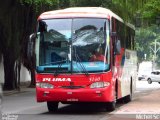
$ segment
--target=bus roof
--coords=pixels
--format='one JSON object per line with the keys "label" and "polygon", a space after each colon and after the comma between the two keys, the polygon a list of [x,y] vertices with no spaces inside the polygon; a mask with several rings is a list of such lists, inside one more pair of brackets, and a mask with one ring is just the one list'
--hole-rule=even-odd
{"label": "bus roof", "polygon": [[110,10],[105,8],[99,7],[71,7],[73,8],[68,8],[60,10],[57,10],[45,12],[40,15],[38,19],[40,20],[41,19],[45,19],[60,18],[69,18],[84,17],[105,18],[111,19],[109,18],[113,17],[117,19],[122,22],[124,21],[117,15]]}

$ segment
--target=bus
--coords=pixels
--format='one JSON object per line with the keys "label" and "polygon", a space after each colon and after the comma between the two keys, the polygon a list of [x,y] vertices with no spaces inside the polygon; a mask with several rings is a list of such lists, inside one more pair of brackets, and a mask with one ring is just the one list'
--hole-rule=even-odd
{"label": "bus", "polygon": [[137,61],[136,52],[134,46],[135,41],[134,40],[135,31],[134,26],[130,24],[125,22],[117,15],[110,10],[105,8],[99,7],[74,7],[64,9],[45,12],[41,14],[38,18],[37,32],[34,34],[35,46],[34,50],[36,58],[36,94],[37,102],[46,102],[49,111],[57,111],[59,103],[69,104],[80,103],[88,103],[103,104],[103,106],[107,111],[111,111],[115,110],[117,100],[122,99],[126,102],[131,101],[135,88],[135,82],[137,73]]}

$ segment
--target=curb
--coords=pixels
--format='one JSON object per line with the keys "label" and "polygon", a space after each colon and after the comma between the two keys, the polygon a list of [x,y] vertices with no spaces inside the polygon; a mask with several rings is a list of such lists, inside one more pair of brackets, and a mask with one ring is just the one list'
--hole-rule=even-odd
{"label": "curb", "polygon": [[[2,91],[3,96],[7,96],[15,94],[18,94],[26,92],[33,91],[35,90],[35,87],[29,87],[30,83],[30,81],[25,81],[27,82],[21,82],[20,85],[20,90],[17,89],[13,90],[8,90]],[[3,87],[3,84],[2,85]]]}
{"label": "curb", "polygon": [[3,91],[3,96],[7,96],[15,94],[18,94],[23,93],[28,91],[21,91],[23,90],[19,91],[17,90],[13,90],[11,91]]}
{"label": "curb", "polygon": [[15,90],[7,91],[3,91],[3,96],[9,96],[10,95],[23,93],[28,92],[35,91],[35,88],[31,88],[24,87],[20,88],[20,90]]}

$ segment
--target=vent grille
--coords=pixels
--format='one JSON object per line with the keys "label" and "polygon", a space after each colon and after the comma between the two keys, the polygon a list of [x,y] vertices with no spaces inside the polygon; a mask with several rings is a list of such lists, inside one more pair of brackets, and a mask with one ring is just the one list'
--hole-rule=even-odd
{"label": "vent grille", "polygon": [[70,89],[77,89],[84,88],[84,86],[62,86],[59,88]]}

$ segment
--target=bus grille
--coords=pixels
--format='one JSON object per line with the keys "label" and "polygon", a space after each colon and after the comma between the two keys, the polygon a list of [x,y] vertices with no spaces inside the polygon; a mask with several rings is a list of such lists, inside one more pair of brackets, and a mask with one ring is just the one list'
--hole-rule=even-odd
{"label": "bus grille", "polygon": [[62,86],[59,88],[70,89],[77,89],[84,88],[84,86]]}

